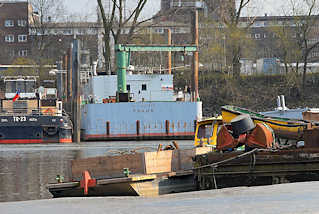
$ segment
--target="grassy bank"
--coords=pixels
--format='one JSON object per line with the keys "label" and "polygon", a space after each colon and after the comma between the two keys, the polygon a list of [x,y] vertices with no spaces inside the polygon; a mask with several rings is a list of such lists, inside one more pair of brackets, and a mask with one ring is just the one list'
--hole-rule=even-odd
{"label": "grassy bank", "polygon": [[276,106],[276,100],[278,95],[285,95],[286,100],[286,104],[289,108],[308,107],[319,107],[319,74],[311,74],[307,75],[307,82],[304,90],[302,89],[301,76],[294,73],[286,75],[263,75],[243,76],[237,80],[224,74],[216,73],[208,73],[210,74],[201,73],[199,81],[199,88],[201,100],[203,101],[203,113],[206,117],[220,112],[220,106],[225,105],[233,105],[251,109],[257,111],[262,111],[273,110]]}

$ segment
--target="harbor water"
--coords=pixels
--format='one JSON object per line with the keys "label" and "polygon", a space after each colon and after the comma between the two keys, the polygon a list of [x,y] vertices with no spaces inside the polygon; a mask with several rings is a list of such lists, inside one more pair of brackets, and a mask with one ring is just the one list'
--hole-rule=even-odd
{"label": "harbor water", "polygon": [[[43,144],[39,145],[35,144],[21,145],[0,145],[0,202],[5,202],[20,201],[42,199],[48,199],[53,197],[46,188],[47,183],[56,183],[56,175],[62,175],[67,182],[71,177],[71,160],[99,156],[125,154],[132,152],[155,151],[159,144],[168,145],[173,141],[114,141],[112,142],[91,142],[67,144]],[[193,141],[177,141],[181,148],[191,148],[193,145]]]}
{"label": "harbor water", "polygon": [[[0,145],[0,213],[11,214],[30,213],[34,214],[73,213],[81,214],[120,213],[134,214],[141,213],[173,213],[177,214],[198,213],[258,213],[262,214],[275,213],[318,213],[319,207],[318,201],[319,197],[319,182],[308,182],[252,187],[242,187],[164,195],[155,198],[135,197],[100,197],[51,199],[51,195],[46,188],[46,184],[55,182],[56,175],[63,175],[67,181],[70,177],[70,162],[75,159],[106,155],[114,155],[137,151],[155,151],[158,144],[169,145],[171,141],[129,141],[125,142],[89,142],[77,144],[17,145]],[[192,148],[193,141],[178,141],[181,148]]]}

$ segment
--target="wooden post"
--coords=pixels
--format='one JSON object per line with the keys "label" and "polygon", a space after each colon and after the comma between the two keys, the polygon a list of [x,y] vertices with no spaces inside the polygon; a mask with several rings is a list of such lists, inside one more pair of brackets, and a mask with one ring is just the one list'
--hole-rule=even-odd
{"label": "wooden post", "polygon": [[65,70],[66,71],[63,76],[64,89],[63,94],[64,99],[63,100],[64,106],[67,102],[67,94],[68,88],[67,90],[68,86],[67,78],[68,74],[68,54],[65,54],[63,60],[63,70]]}
{"label": "wooden post", "polygon": [[[73,117],[72,111],[72,54],[73,44],[71,43],[69,50],[68,48],[67,57],[68,57],[67,64],[67,93],[66,95],[67,99],[67,103],[65,104],[67,113],[68,112],[71,113],[72,116]],[[72,117],[72,120],[74,119]]]}
{"label": "wooden post", "polygon": [[63,61],[57,61],[57,67],[58,73],[57,71],[55,78],[56,76],[57,90],[57,96],[59,100],[62,100],[63,96],[64,85],[63,82]]}
{"label": "wooden post", "polygon": [[72,86],[73,97],[72,101],[73,109],[72,107],[74,129],[73,140],[75,142],[79,142],[81,141],[80,136],[81,114],[80,109],[80,41],[76,39],[73,40],[72,61],[72,82],[74,83]]}
{"label": "wooden post", "polygon": [[[167,64],[168,68],[168,74],[171,74],[171,60],[172,56],[171,55],[171,51],[168,51],[168,66]],[[169,29],[167,29],[167,35],[168,41],[168,45],[171,45],[172,44],[171,35],[171,30]]]}
{"label": "wooden post", "polygon": [[192,18],[192,29],[193,41],[192,41],[197,47],[197,51],[193,52],[192,68],[193,72],[192,85],[192,101],[195,102],[196,102],[199,97],[198,92],[198,68],[199,64],[198,49],[198,27],[198,12],[196,9]]}

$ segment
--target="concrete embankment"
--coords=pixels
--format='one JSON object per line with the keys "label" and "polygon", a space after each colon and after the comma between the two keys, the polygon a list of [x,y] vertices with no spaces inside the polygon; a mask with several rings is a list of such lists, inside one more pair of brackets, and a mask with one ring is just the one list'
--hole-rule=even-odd
{"label": "concrete embankment", "polygon": [[177,214],[181,213],[185,214],[190,213],[256,213],[260,214],[275,213],[319,213],[319,182],[304,182],[302,183],[281,184],[277,185],[253,187],[243,187],[204,191],[165,195],[153,198],[133,197],[120,197],[76,198],[64,198],[17,202],[12,202],[0,203],[0,207],[1,213],[10,214],[30,213],[35,214],[54,214],[58,213],[77,214],[126,213],[132,214],[151,213],[163,214],[172,213]]}

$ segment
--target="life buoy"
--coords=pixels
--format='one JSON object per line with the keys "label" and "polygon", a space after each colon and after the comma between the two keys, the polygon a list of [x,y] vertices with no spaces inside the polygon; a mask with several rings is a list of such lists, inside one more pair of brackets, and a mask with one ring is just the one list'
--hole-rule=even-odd
{"label": "life buoy", "polygon": [[48,135],[54,135],[58,132],[58,128],[56,127],[45,127],[44,130]]}

